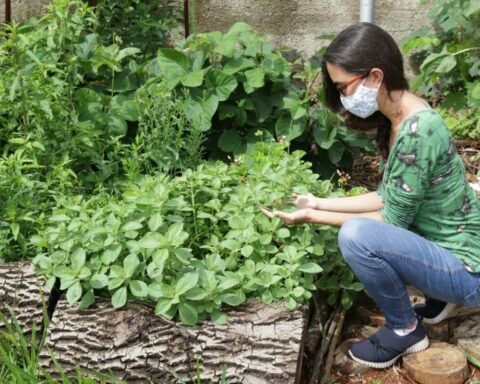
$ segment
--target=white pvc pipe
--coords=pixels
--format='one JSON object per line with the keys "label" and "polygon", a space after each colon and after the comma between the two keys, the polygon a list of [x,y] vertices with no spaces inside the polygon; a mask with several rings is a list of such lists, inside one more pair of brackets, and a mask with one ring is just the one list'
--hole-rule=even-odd
{"label": "white pvc pipe", "polygon": [[363,22],[368,22],[373,23],[374,18],[374,14],[375,0],[360,0],[360,21]]}

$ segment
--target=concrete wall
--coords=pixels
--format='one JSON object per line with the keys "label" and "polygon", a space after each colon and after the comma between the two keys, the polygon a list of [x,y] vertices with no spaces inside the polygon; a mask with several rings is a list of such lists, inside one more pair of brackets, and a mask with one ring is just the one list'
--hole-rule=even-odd
{"label": "concrete wall", "polygon": [[[276,46],[287,46],[298,49],[305,56],[311,55],[323,45],[328,44],[328,40],[323,40],[321,36],[327,34],[336,34],[346,27],[358,21],[360,12],[360,0],[355,0],[196,0],[196,21],[197,31],[210,31],[217,30],[226,31],[235,21],[244,21],[255,27],[259,32],[269,34],[272,43]],[[420,6],[420,0],[377,0],[375,7],[375,18],[374,22],[392,34],[397,41],[420,27],[429,23],[426,6]]]}
{"label": "concrete wall", "polygon": [[[43,10],[45,5],[49,4],[52,0],[11,0],[12,18],[14,20],[24,20],[32,16],[37,16],[41,14]],[[5,23],[5,0],[0,0],[0,23]]]}

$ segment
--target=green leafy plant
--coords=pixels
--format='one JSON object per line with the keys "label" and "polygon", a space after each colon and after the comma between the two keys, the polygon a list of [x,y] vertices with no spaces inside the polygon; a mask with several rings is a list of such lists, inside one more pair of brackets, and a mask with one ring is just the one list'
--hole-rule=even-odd
{"label": "green leafy plant", "polygon": [[111,44],[120,42],[122,46],[131,46],[139,48],[145,57],[152,57],[156,52],[158,48],[168,46],[171,40],[178,36],[178,27],[183,20],[181,2],[176,0],[148,1],[134,0],[98,0],[96,11],[99,21],[99,25],[96,32],[102,37],[105,44]]}
{"label": "green leafy plant", "polygon": [[470,136],[464,129],[464,124],[469,124],[471,129],[476,130],[480,119],[474,117],[480,109],[480,85],[477,81],[480,77],[480,6],[477,0],[466,0],[464,1],[428,1],[430,8],[429,14],[435,28],[426,27],[410,35],[403,44],[404,53],[413,53],[414,58],[421,62],[420,73],[412,82],[413,88],[423,93],[442,109],[445,115],[459,113],[462,121],[457,124],[450,124],[461,139]]}
{"label": "green leafy plant", "polygon": [[[357,291],[363,288],[353,282],[353,275],[340,257],[334,227],[301,225],[285,229],[279,219],[270,220],[259,211],[262,206],[289,208],[285,205],[292,191],[303,193],[309,191],[323,197],[333,192],[330,181],[322,181],[309,169],[310,164],[301,161],[302,153],[298,151],[289,154],[284,151],[285,146],[259,143],[258,148],[245,158],[230,165],[222,163],[205,163],[174,178],[163,175],[149,176],[123,187],[122,197],[117,199],[103,193],[87,201],[80,197],[60,201],[44,230],[30,239],[39,252],[34,260],[39,272],[46,276],[48,285],[52,287],[57,277],[69,303],[79,302],[83,308],[92,305],[96,294],[110,296],[114,308],[122,307],[130,300],[147,300],[156,302],[155,312],[170,319],[178,314],[183,323],[192,324],[207,317],[220,324],[228,320],[221,308],[225,305],[238,306],[251,297],[260,297],[266,304],[282,299],[290,310],[309,298],[317,286],[327,289],[333,300],[340,291]],[[346,307],[351,306],[351,296],[346,292],[343,301]],[[325,269],[329,276],[322,276]],[[317,274],[321,276],[317,285]]]}
{"label": "green leafy plant", "polygon": [[[320,72],[320,59],[316,57],[304,63],[301,71],[293,73],[291,63],[285,59],[282,52],[272,50],[265,36],[258,35],[246,23],[236,23],[227,33],[213,32],[196,34],[183,41],[178,42],[176,49],[168,48],[159,49],[158,56],[148,67],[149,73],[164,82],[169,89],[190,94],[187,116],[194,128],[208,133],[207,146],[212,159],[225,159],[227,155],[237,156],[250,152],[256,142],[264,140],[294,141],[297,147],[309,151],[312,144],[328,152],[321,163],[330,162],[337,164],[355,147],[355,142],[344,129],[344,136],[336,134],[342,130],[340,120],[319,103],[314,89]],[[366,140],[358,143],[357,147],[364,148]]]}

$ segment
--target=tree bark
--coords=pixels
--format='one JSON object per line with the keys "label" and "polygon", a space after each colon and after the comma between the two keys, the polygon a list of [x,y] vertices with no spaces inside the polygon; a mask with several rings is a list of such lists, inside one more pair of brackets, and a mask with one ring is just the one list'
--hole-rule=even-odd
{"label": "tree bark", "polygon": [[[302,342],[302,335],[307,319],[307,306],[300,306],[294,311],[289,311],[280,303],[266,305],[258,301],[252,301],[228,311],[229,321],[224,325],[216,325],[209,321],[204,321],[192,328],[154,315],[152,306],[138,303],[128,304],[125,309],[115,310],[107,300],[99,299],[89,310],[81,310],[76,306],[70,306],[63,297],[58,303],[49,328],[47,343],[66,373],[72,374],[76,365],[85,369],[106,372],[110,370],[119,378],[132,383],[144,383],[150,380],[154,382],[169,383],[188,382],[194,382],[199,367],[202,383],[219,382],[225,367],[227,382],[291,384],[296,381],[297,365]],[[40,365],[54,372],[53,363],[46,352],[42,352]]]}
{"label": "tree bark", "polygon": [[[36,276],[32,264],[29,262],[8,263],[0,264],[0,310],[11,322],[11,318],[7,306],[13,310],[18,321],[24,333],[28,334],[32,327],[34,321],[38,330],[43,324],[43,315],[41,291],[47,306],[50,295],[44,284],[44,278]],[[3,323],[0,322],[0,329],[3,329]]]}

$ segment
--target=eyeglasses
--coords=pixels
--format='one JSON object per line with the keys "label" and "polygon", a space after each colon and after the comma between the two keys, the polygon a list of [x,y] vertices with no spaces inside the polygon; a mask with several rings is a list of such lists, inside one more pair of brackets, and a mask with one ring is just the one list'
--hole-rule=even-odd
{"label": "eyeglasses", "polygon": [[361,79],[366,78],[369,74],[370,72],[365,73],[367,74],[360,75],[353,78],[341,85],[336,85],[336,88],[338,91],[342,96],[346,96],[345,93],[345,92],[348,87],[348,86]]}

